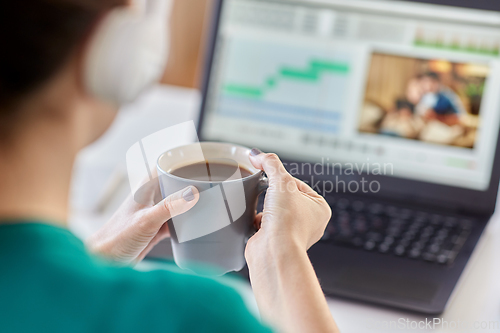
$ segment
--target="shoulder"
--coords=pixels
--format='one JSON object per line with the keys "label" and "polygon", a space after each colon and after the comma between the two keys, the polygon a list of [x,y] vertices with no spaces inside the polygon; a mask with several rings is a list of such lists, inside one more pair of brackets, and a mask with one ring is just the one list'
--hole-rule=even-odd
{"label": "shoulder", "polygon": [[241,332],[269,332],[248,309],[239,293],[234,289],[215,279],[193,275],[175,270],[158,270],[146,272],[140,272],[130,268],[114,268],[114,277],[106,282],[107,297],[122,314],[121,324],[123,329],[130,327],[137,327],[137,323],[145,323],[149,328],[142,331],[165,329],[172,329],[172,331]]}

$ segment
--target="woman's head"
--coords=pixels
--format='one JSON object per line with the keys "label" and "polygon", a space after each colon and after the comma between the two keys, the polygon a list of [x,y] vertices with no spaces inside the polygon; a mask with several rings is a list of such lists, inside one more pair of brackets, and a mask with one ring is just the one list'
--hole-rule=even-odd
{"label": "woman's head", "polygon": [[[63,118],[69,115],[59,114],[66,108],[69,114],[71,108],[79,104],[80,108],[91,105],[94,111],[89,111],[89,117],[98,117],[100,110],[103,118],[101,126],[98,119],[85,119],[84,122],[97,121],[95,132],[89,135],[97,136],[109,123],[113,116],[112,108],[94,99],[84,91],[81,74],[85,49],[100,19],[115,7],[126,5],[129,0],[24,0],[20,1],[0,1],[0,42],[2,49],[0,53],[0,140],[12,139],[29,123],[40,117]],[[35,110],[36,105],[40,106]]]}

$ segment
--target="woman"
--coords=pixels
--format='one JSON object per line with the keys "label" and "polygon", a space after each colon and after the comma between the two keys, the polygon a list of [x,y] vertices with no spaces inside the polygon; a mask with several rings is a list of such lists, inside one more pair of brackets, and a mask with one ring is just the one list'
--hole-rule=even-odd
{"label": "woman", "polygon": [[[68,196],[72,167],[78,151],[101,136],[111,124],[118,109],[95,98],[83,88],[81,73],[87,47],[102,19],[116,6],[125,6],[127,0],[31,0],[0,3],[0,40],[2,47],[0,62],[0,225],[0,331],[5,332],[199,332],[269,332],[269,328],[262,324],[248,311],[239,295],[230,288],[212,279],[168,271],[140,272],[111,263],[108,259],[132,263],[142,259],[156,242],[168,234],[165,222],[171,217],[185,212],[196,204],[199,195],[195,187],[179,191],[153,207],[141,206],[129,199],[108,223],[84,244],[67,230]],[[256,298],[263,319],[274,328],[286,332],[333,332],[337,330],[306,252],[322,235],[331,213],[327,203],[307,185],[289,175],[275,154],[263,154],[255,148],[249,158],[254,166],[266,172],[270,180],[263,214],[257,215],[256,226],[261,229],[249,240],[245,253]]]}

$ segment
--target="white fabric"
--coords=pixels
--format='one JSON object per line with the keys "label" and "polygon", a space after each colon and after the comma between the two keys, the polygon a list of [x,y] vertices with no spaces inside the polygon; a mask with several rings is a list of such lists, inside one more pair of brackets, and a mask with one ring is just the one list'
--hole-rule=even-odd
{"label": "white fabric", "polygon": [[133,6],[114,9],[100,24],[88,50],[84,71],[85,85],[88,91],[96,97],[120,105],[131,102],[145,89],[160,79],[166,66],[168,51],[168,22],[171,6],[171,0],[142,0]]}

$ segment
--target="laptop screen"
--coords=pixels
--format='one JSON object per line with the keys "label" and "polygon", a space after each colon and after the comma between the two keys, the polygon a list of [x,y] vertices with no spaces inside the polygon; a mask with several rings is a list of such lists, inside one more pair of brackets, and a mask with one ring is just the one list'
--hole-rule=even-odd
{"label": "laptop screen", "polygon": [[384,168],[385,175],[482,191],[489,187],[500,121],[500,14],[496,12],[403,1],[364,1],[350,0],[282,1],[228,0],[223,4],[206,100],[202,136],[206,140],[227,141],[278,153],[282,158],[326,165],[355,164],[357,169],[370,173],[370,167]]}

